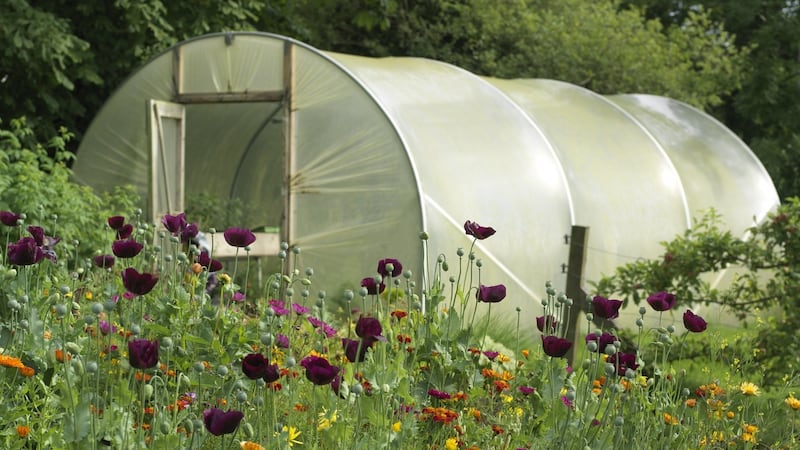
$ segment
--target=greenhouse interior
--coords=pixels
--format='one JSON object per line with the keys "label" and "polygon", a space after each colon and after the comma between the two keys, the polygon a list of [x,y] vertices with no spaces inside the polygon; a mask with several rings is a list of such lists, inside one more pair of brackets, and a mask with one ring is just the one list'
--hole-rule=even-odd
{"label": "greenhouse interior", "polygon": [[[439,255],[446,259],[454,277],[460,265],[457,249],[472,250],[481,262],[480,284],[506,284],[508,295],[494,310],[511,317],[518,307],[527,326],[539,315],[546,282],[563,291],[567,280],[570,235],[576,225],[587,230],[580,271],[583,287],[629,261],[659,256],[662,242],[682,233],[705,211],[713,207],[738,237],[779,204],[778,194],[764,167],[740,139],[714,118],[686,104],[667,98],[645,94],[599,95],[577,85],[546,79],[500,79],[483,77],[439,61],[408,57],[370,58],[322,51],[284,36],[239,32],[204,35],[178,44],[149,61],[119,86],[92,122],[79,147],[73,175],[77,181],[103,191],[118,185],[133,185],[146,203],[141,205],[148,221],[183,211],[187,194],[205,192],[221,199],[239,199],[248,210],[248,223],[230,224],[264,231],[255,257],[275,256],[279,241],[298,247],[297,266],[315,268],[313,289],[325,289],[330,297],[360,286],[361,279],[375,274],[378,259],[397,258],[419,286]],[[467,219],[498,230],[493,237],[475,242],[463,231]],[[428,233],[427,248],[420,241],[421,231]]]}

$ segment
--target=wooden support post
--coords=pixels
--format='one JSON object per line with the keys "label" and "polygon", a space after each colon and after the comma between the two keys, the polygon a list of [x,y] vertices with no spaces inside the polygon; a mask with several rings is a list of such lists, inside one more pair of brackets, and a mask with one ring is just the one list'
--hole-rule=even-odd
{"label": "wooden support post", "polygon": [[565,295],[574,301],[568,318],[565,338],[574,343],[567,355],[567,359],[570,365],[575,365],[574,356],[575,350],[579,343],[577,339],[577,331],[578,327],[579,313],[586,310],[586,301],[587,293],[582,289],[583,278],[586,256],[585,250],[588,244],[588,227],[582,226],[572,226],[569,241],[570,246],[568,259],[565,291]]}

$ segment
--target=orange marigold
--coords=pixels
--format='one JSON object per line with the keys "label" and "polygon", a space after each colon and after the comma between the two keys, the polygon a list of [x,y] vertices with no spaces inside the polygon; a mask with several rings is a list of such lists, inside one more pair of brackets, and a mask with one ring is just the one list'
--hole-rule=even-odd
{"label": "orange marigold", "polygon": [[0,355],[0,366],[2,366],[19,369],[25,367],[21,360],[19,358],[13,357],[6,355]]}
{"label": "orange marigold", "polygon": [[31,377],[36,374],[35,373],[35,369],[31,367],[23,366],[25,367],[18,368],[18,371],[22,376],[27,377]]}
{"label": "orange marigold", "polygon": [[18,435],[20,438],[24,438],[28,436],[31,429],[27,426],[22,425],[18,425],[17,427],[16,425],[16,431]]}

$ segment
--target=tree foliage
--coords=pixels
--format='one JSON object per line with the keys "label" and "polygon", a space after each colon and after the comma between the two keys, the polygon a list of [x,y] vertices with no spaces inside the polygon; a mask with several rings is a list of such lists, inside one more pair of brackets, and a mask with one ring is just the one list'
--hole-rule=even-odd
{"label": "tree foliage", "polygon": [[[600,295],[621,297],[625,302],[638,304],[652,292],[665,291],[674,293],[682,306],[689,307],[694,304],[717,304],[734,313],[747,324],[753,316],[773,312],[772,327],[762,330],[757,343],[757,360],[770,367],[782,365],[773,375],[778,376],[800,368],[800,342],[796,330],[800,329],[800,198],[791,198],[763,221],[749,228],[743,239],[720,226],[721,218],[712,211],[696,222],[693,227],[671,241],[662,243],[665,252],[658,259],[637,261],[617,268],[614,274],[600,279],[594,286]],[[723,269],[727,276],[719,283]]]}

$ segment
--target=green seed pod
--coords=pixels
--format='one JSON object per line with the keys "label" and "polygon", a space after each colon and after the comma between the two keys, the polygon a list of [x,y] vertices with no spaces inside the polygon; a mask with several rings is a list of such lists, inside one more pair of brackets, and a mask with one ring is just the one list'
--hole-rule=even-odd
{"label": "green seed pod", "polygon": [[151,399],[154,393],[154,388],[152,384],[145,384],[143,387],[143,394],[145,399]]}

